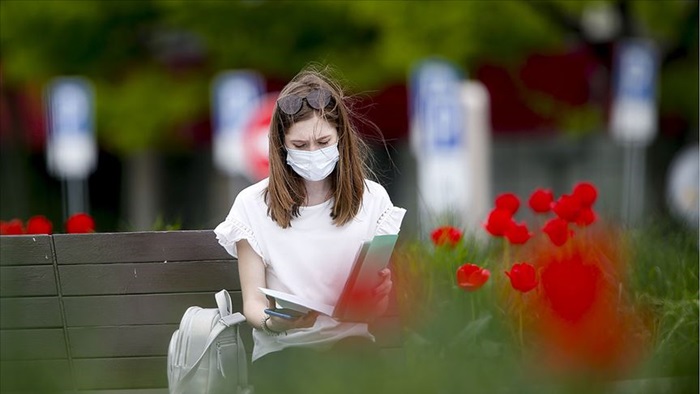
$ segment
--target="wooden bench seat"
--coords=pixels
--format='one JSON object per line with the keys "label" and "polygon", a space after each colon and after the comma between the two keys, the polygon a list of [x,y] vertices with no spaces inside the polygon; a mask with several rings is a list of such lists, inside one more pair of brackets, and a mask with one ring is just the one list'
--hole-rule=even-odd
{"label": "wooden bench seat", "polygon": [[[236,310],[243,310],[236,261],[219,246],[212,231],[191,231],[0,236],[0,389],[1,393],[24,392],[55,392],[155,394],[167,392],[166,356],[169,340],[188,306],[215,307],[214,292],[224,288],[230,290]],[[372,329],[385,352],[394,355],[401,352],[396,307],[392,308]],[[251,331],[242,330],[248,352],[252,350]]]}

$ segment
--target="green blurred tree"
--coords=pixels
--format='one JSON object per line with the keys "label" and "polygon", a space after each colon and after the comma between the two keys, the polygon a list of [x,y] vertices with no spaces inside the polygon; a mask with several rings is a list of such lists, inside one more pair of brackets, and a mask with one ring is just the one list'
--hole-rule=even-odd
{"label": "green blurred tree", "polygon": [[[381,89],[384,84],[404,82],[413,63],[428,56],[441,56],[468,70],[485,60],[515,66],[530,52],[561,50],[572,41],[587,41],[580,22],[582,12],[592,1],[573,2],[561,0],[531,2],[519,1],[213,1],[162,0],[74,1],[3,0],[0,4],[0,56],[4,86],[42,85],[56,75],[81,74],[90,78],[96,86],[98,131],[101,145],[116,154],[124,155],[150,148],[177,147],[183,145],[174,130],[178,124],[208,113],[210,80],[223,69],[251,68],[284,81],[310,61],[334,64],[357,91]],[[621,0],[613,3],[621,10],[625,28],[619,34],[645,34],[663,43],[665,60],[661,103],[697,120],[697,89],[687,89],[677,81],[697,81],[697,3],[682,0],[655,2]],[[630,31],[629,26],[639,26],[639,31]]]}

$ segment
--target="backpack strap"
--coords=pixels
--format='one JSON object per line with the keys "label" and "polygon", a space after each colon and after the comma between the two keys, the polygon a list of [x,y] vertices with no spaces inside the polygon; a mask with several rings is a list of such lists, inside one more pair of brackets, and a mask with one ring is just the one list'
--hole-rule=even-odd
{"label": "backpack strap", "polygon": [[215,294],[215,297],[220,316],[223,317],[233,314],[233,304],[229,293],[225,288]]}
{"label": "backpack strap", "polygon": [[216,324],[210,333],[201,355],[198,358],[186,371],[183,377],[179,379],[174,392],[179,393],[181,387],[190,381],[207,352],[217,338],[226,328],[235,326],[247,320],[240,312],[232,313],[232,302],[229,294],[226,290],[222,290],[215,295],[221,318]]}

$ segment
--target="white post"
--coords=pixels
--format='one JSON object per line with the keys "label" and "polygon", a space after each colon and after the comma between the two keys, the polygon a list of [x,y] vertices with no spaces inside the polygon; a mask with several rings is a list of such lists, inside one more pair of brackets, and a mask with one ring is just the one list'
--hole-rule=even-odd
{"label": "white post", "polygon": [[491,149],[492,141],[490,119],[490,109],[488,91],[480,82],[471,80],[463,83],[462,92],[462,99],[466,114],[466,135],[465,154],[467,159],[466,170],[469,174],[469,198],[465,200],[462,209],[464,213],[465,229],[471,232],[478,238],[487,238],[481,227],[492,205],[492,173],[491,162],[492,154]]}

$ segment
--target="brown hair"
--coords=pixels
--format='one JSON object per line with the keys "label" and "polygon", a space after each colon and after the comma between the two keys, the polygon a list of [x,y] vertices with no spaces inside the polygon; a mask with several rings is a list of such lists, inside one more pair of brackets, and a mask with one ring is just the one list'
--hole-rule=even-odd
{"label": "brown hair", "polygon": [[330,215],[335,225],[340,226],[346,224],[354,218],[360,209],[365,186],[365,178],[370,172],[367,162],[368,156],[368,147],[361,138],[353,121],[354,115],[343,90],[337,81],[330,77],[328,66],[322,70],[314,66],[310,66],[301,71],[281,91],[280,98],[290,95],[306,96],[311,90],[320,88],[330,90],[332,97],[330,104],[325,109],[315,110],[304,99],[302,107],[295,115],[287,115],[276,106],[273,112],[269,135],[269,154],[270,170],[269,183],[264,195],[268,205],[268,215],[283,228],[289,227],[293,218],[298,217],[300,208],[306,200],[306,189],[302,178],[286,164],[286,151],[284,143],[285,134],[294,123],[313,117],[314,113],[337,129],[338,139],[339,160],[333,172],[329,175],[331,186],[331,194],[334,200]]}

